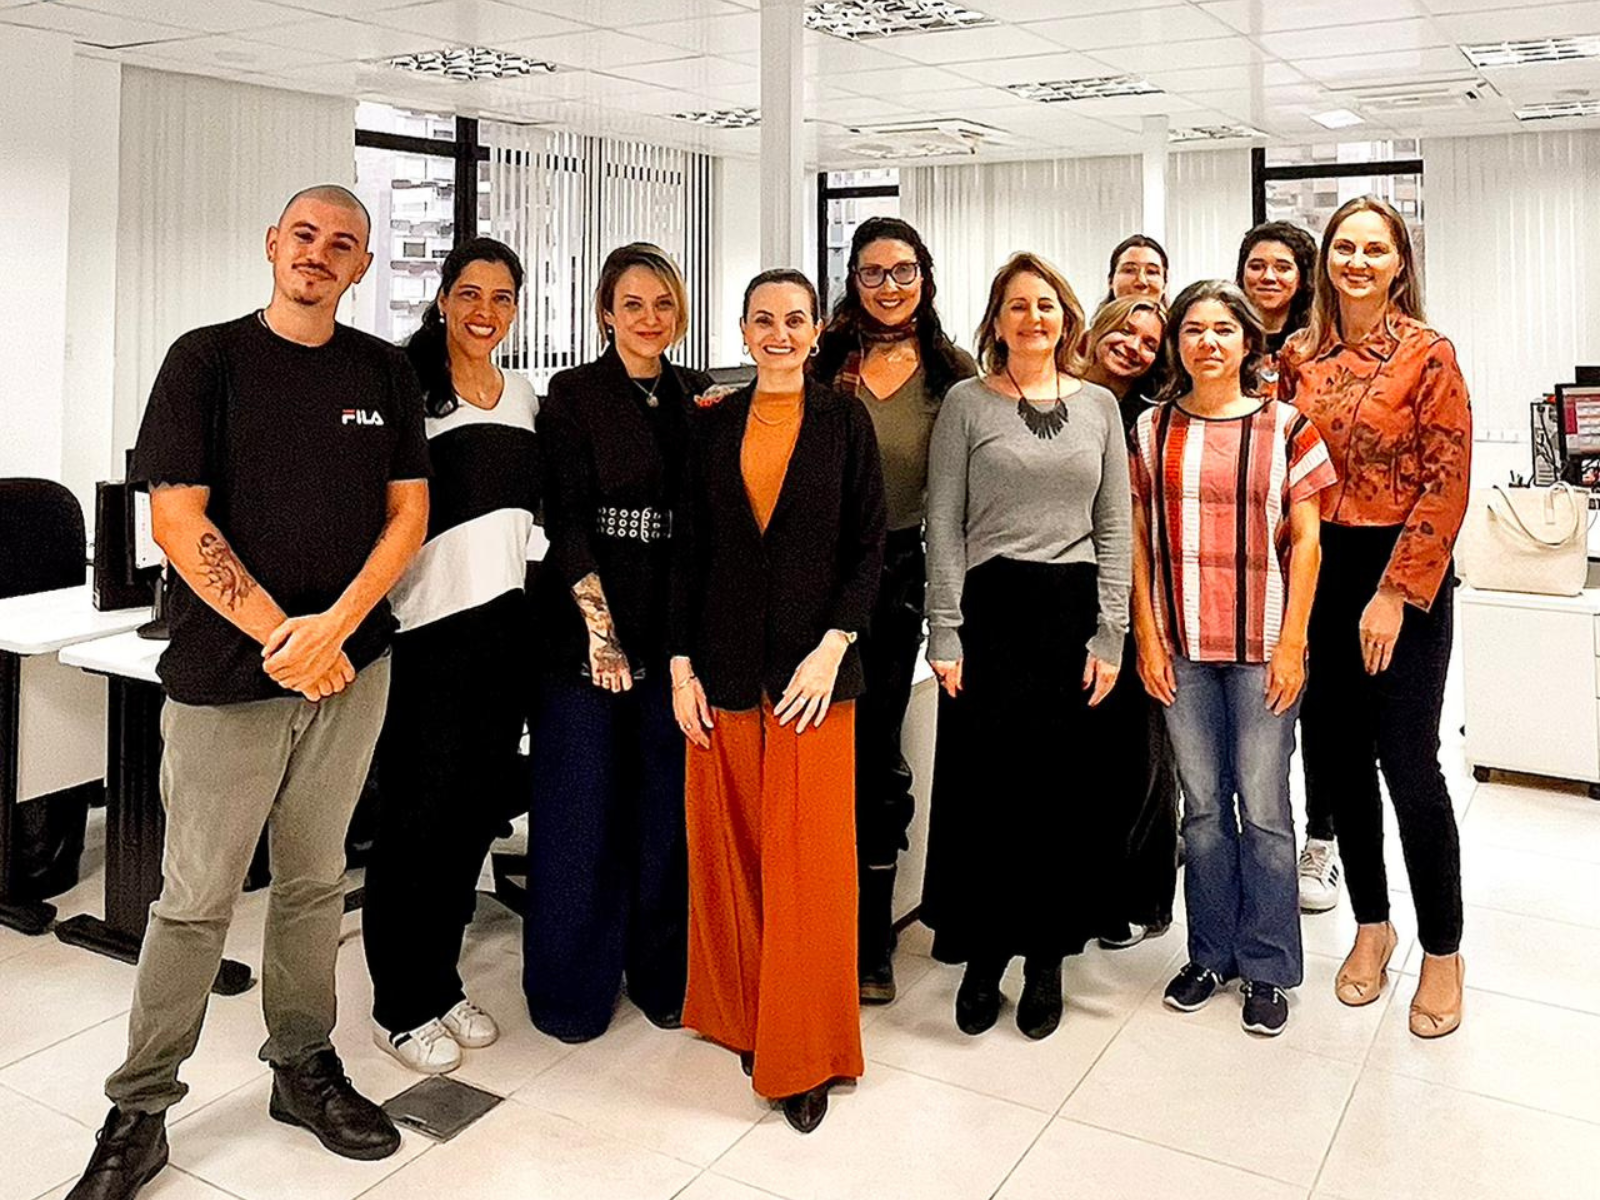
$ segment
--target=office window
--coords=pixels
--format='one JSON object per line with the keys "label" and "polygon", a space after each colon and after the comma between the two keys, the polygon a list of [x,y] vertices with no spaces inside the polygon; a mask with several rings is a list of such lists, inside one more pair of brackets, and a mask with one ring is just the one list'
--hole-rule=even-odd
{"label": "office window", "polygon": [[873,216],[899,217],[900,213],[898,168],[875,168],[821,173],[818,178],[818,236],[819,258],[817,280],[825,311],[830,311],[843,294],[847,279],[850,245],[856,229],[862,222]]}
{"label": "office window", "polygon": [[1253,151],[1256,221],[1283,220],[1300,224],[1320,239],[1331,216],[1345,202],[1370,193],[1391,203],[1404,218],[1413,241],[1420,277],[1425,280],[1425,232],[1423,198],[1423,169],[1419,144],[1414,138],[1311,146],[1259,148]]}

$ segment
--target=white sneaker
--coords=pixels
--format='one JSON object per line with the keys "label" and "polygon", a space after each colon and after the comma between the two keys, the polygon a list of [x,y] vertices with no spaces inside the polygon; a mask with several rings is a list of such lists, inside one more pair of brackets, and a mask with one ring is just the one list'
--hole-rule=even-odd
{"label": "white sneaker", "polygon": [[1298,884],[1300,909],[1306,912],[1322,912],[1334,908],[1339,901],[1341,868],[1337,858],[1335,841],[1311,838],[1306,843],[1298,860]]}
{"label": "white sneaker", "polygon": [[457,1068],[462,1060],[460,1047],[440,1020],[434,1019],[411,1031],[390,1033],[375,1023],[373,1027],[374,1042],[406,1066],[425,1074],[445,1074]]}
{"label": "white sneaker", "polygon": [[499,1035],[498,1026],[491,1016],[467,999],[457,1004],[439,1020],[458,1046],[473,1049],[485,1047],[496,1041]]}

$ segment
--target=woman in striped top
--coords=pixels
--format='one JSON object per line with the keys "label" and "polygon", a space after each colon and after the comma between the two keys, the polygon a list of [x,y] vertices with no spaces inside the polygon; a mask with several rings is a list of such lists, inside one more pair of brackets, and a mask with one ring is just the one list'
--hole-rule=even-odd
{"label": "woman in striped top", "polygon": [[491,357],[515,318],[523,271],[516,254],[500,242],[479,237],[456,247],[443,263],[439,293],[406,351],[424,386],[432,475],[428,539],[390,596],[400,630],[394,641],[388,713],[377,751],[381,788],[376,831],[365,882],[364,943],[374,989],[374,1040],[403,1063],[425,1073],[449,1072],[461,1062],[461,1048],[486,1046],[498,1036],[494,1019],[466,999],[457,965],[466,926],[474,911],[476,879],[496,830],[510,808],[522,715],[528,625],[522,592],[538,488],[533,427],[537,401],[528,379],[498,369]]}
{"label": "woman in striped top", "polygon": [[1218,986],[1235,977],[1243,978],[1245,1030],[1268,1037],[1281,1033],[1287,1020],[1286,990],[1300,984],[1303,973],[1289,776],[1296,716],[1305,676],[1306,634],[1318,572],[1319,492],[1335,482],[1334,470],[1315,426],[1291,406],[1257,395],[1265,335],[1259,316],[1235,284],[1217,280],[1191,284],[1174,303],[1166,333],[1173,374],[1160,406],[1141,415],[1135,427],[1131,472],[1134,495],[1134,622],[1141,680],[1165,709],[1185,798],[1186,900],[1190,960],[1165,990],[1167,1006],[1189,1013],[1204,1005]]}

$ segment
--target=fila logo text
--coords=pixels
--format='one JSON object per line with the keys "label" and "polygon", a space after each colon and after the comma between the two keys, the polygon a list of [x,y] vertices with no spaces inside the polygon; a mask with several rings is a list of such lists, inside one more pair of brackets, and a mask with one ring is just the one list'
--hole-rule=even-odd
{"label": "fila logo text", "polygon": [[385,426],[381,412],[376,410],[368,411],[357,409],[344,409],[341,414],[341,424],[346,425],[354,424],[360,426]]}

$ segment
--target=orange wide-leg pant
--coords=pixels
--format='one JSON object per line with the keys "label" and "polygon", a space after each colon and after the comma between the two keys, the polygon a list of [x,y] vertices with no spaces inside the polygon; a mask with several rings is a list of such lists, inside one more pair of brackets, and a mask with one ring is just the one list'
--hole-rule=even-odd
{"label": "orange wide-leg pant", "polygon": [[798,1094],[835,1078],[856,1078],[863,1073],[857,968],[857,874],[854,822],[854,703],[833,705],[822,725],[798,735],[777,722],[770,702],[750,711],[715,711],[709,749],[688,748],[686,798],[690,885],[689,967],[683,1024],[738,1051],[755,1051],[754,1089],[770,1099]]}

